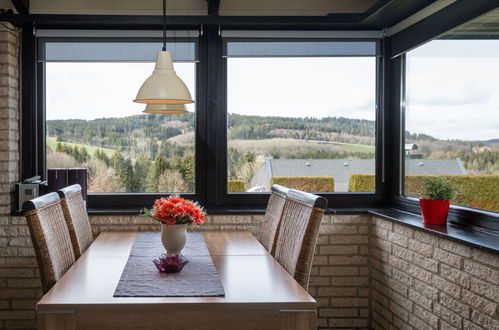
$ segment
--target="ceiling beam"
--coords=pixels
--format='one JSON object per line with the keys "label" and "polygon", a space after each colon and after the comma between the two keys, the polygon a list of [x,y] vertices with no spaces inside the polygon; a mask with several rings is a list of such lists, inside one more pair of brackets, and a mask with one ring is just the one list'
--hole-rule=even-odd
{"label": "ceiling beam", "polygon": [[220,0],[207,0],[208,2],[208,15],[211,16],[218,16],[219,14]]}
{"label": "ceiling beam", "polygon": [[28,14],[29,12],[29,0],[11,0],[12,3],[15,8],[19,14]]}
{"label": "ceiling beam", "polygon": [[393,58],[419,46],[455,28],[499,7],[497,0],[476,0],[472,1],[457,1],[428,17],[418,22],[395,34],[391,38],[391,57]]}
{"label": "ceiling beam", "polygon": [[[258,28],[300,29],[351,30],[362,30],[366,28],[358,24],[359,14],[337,14],[326,16],[204,16],[167,16],[167,25],[182,28],[191,28],[206,24],[222,25],[222,27],[247,28],[253,29]],[[5,14],[0,14],[0,21],[9,21],[18,26],[24,23],[35,23],[38,28],[71,28],[76,29],[80,28],[109,29],[154,29],[162,26],[162,16],[132,15],[73,15],[39,14],[28,15],[24,14],[13,15]]]}
{"label": "ceiling beam", "polygon": [[374,15],[385,8],[392,0],[379,0],[374,4],[367,10],[362,14],[362,21],[363,21]]}
{"label": "ceiling beam", "polygon": [[437,1],[435,0],[391,0],[389,1],[381,0],[365,12],[362,18],[362,24],[373,25],[382,28],[386,28],[396,24],[419,11]]}

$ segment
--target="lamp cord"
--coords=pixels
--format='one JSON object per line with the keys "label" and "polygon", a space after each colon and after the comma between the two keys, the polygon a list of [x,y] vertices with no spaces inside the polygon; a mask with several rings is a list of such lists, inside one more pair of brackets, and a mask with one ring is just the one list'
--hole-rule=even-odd
{"label": "lamp cord", "polygon": [[166,0],[163,0],[163,45],[162,50],[165,51],[166,51]]}

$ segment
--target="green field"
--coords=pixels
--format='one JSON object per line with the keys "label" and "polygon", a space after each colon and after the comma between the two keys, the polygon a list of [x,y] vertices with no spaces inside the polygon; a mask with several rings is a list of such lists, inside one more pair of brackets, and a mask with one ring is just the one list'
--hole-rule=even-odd
{"label": "green field", "polygon": [[341,146],[345,151],[351,152],[355,152],[374,153],[375,151],[375,146],[358,144],[352,144],[335,142],[331,144],[333,144]]}
{"label": "green field", "polygon": [[355,144],[336,142],[294,139],[290,138],[274,138],[272,139],[246,140],[229,140],[229,147],[237,149],[241,151],[250,151],[259,154],[265,155],[275,149],[287,154],[295,154],[301,152],[319,150],[324,150],[342,152],[350,152],[371,153],[375,153],[375,147],[370,145]]}
{"label": "green field", "polygon": [[[86,148],[88,153],[92,156],[94,154],[96,150],[100,150],[106,153],[106,155],[110,157],[113,155],[114,151],[113,149],[103,148],[89,145],[72,143],[68,142],[60,142],[69,146],[73,147],[77,146],[78,148],[82,147]],[[47,137],[46,140],[47,147],[48,147],[55,151],[57,146],[58,141],[57,143],[56,137]]]}

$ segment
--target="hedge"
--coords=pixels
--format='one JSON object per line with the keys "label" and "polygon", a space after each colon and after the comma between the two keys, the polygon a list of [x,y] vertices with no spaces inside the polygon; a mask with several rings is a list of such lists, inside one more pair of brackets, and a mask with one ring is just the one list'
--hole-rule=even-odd
{"label": "hedge", "polygon": [[312,176],[308,177],[271,177],[271,184],[278,184],[289,188],[294,189],[300,190],[308,192],[334,192],[334,181],[333,177],[319,176]]}
{"label": "hedge", "polygon": [[228,192],[245,192],[245,185],[243,181],[241,180],[228,180]]}
{"label": "hedge", "polygon": [[349,179],[348,190],[350,192],[375,192],[375,176],[370,174],[352,174]]}
{"label": "hedge", "polygon": [[[458,191],[457,196],[452,201],[453,204],[460,205],[497,212],[499,212],[499,175],[442,175],[455,184]],[[349,192],[370,192],[374,191],[375,181],[374,175],[355,174],[350,176],[349,185]],[[406,183],[406,188],[405,195],[418,197],[422,196],[418,193],[422,190],[422,184],[427,176],[421,175],[407,175],[405,179]]]}

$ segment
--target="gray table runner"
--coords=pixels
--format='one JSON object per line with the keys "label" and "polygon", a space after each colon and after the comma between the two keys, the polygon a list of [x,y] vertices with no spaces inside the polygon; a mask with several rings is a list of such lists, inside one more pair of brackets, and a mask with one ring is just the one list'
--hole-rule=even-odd
{"label": "gray table runner", "polygon": [[180,273],[160,273],[152,261],[165,252],[161,242],[160,233],[156,232],[140,232],[137,236],[113,297],[170,297],[221,296],[225,295],[221,281],[212,261],[201,232],[189,232],[186,245],[182,252],[189,261]]}

